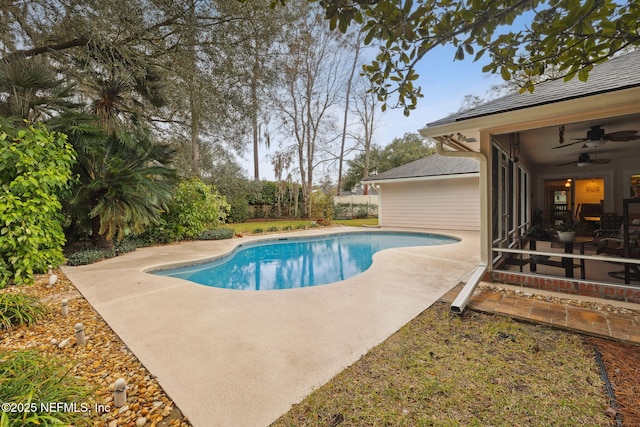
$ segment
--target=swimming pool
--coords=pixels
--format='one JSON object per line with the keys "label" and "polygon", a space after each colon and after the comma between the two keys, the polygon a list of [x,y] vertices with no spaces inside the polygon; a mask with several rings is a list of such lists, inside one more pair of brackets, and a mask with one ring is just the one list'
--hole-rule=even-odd
{"label": "swimming pool", "polygon": [[321,285],[341,281],[362,273],[371,266],[373,254],[384,249],[399,247],[440,245],[458,242],[456,238],[422,233],[374,232],[355,232],[319,237],[292,237],[245,243],[237,247],[229,256],[209,262],[192,266],[152,272],[155,274],[180,278],[208,286],[231,289],[248,290],[272,290],[297,288]]}

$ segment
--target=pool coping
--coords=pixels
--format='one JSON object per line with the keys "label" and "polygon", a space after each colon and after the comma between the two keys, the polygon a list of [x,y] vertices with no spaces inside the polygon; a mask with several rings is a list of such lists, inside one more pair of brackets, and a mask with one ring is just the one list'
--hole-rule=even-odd
{"label": "pool coping", "polygon": [[[305,288],[270,291],[231,290],[204,286],[173,278],[145,273],[151,268],[190,259],[210,257],[213,250],[218,255],[234,250],[240,240],[191,242],[144,249],[88,266],[64,267],[63,271],[151,373],[195,426],[261,426],[268,425],[314,389],[320,386],[420,313],[453,287],[479,263],[479,237],[478,232],[381,228],[389,231],[422,232],[457,237],[459,242],[445,245],[387,249],[375,254],[373,264],[366,272],[341,282]],[[336,227],[245,238],[241,241],[263,240],[282,236],[311,236],[363,230],[350,227]]]}

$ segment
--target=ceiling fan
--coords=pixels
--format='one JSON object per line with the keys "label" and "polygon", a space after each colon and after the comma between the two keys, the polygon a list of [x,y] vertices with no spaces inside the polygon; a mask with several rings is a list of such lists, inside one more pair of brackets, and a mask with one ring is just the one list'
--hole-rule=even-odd
{"label": "ceiling fan", "polygon": [[589,154],[585,153],[579,155],[578,160],[556,165],[557,166],[563,166],[572,165],[582,167],[586,166],[590,164],[603,164],[610,163],[612,159],[591,159]]}
{"label": "ceiling fan", "polygon": [[600,124],[596,126],[591,126],[589,131],[587,131],[586,138],[579,138],[574,142],[567,144],[554,147],[551,149],[556,149],[571,146],[577,144],[584,143],[583,148],[595,148],[599,147],[608,141],[630,141],[640,139],[640,136],[637,130],[625,130],[608,133],[607,134]]}

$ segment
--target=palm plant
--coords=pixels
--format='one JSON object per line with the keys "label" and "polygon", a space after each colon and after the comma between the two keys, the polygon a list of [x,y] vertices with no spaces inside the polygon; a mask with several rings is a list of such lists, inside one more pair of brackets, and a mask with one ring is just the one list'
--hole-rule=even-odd
{"label": "palm plant", "polygon": [[136,126],[141,123],[146,116],[150,108],[163,106],[164,102],[161,80],[149,67],[145,69],[142,77],[134,75],[130,72],[117,69],[110,70],[106,77],[99,73],[91,75],[85,81],[82,88],[86,95],[93,99],[90,106],[91,112],[99,117],[101,126],[109,133],[116,131],[124,126],[132,125]]}
{"label": "palm plant", "polygon": [[43,121],[55,116],[59,112],[79,106],[72,99],[74,93],[75,85],[71,83],[57,71],[45,57],[36,57],[32,58],[16,58],[10,61],[0,61],[0,93],[4,94],[0,103],[0,115],[7,118],[11,117],[15,120]]}
{"label": "palm plant", "polygon": [[93,242],[97,247],[110,247],[114,238],[119,241],[127,232],[139,233],[165,210],[173,191],[177,176],[175,170],[169,167],[175,151],[167,145],[157,143],[145,132],[138,130],[128,134],[113,133],[97,143],[83,138],[75,140],[78,157],[77,172],[80,178],[80,184],[74,189],[70,201],[76,212],[89,209]]}
{"label": "palm plant", "polygon": [[176,172],[168,165],[173,161],[174,151],[167,145],[157,143],[146,130],[141,120],[148,106],[160,106],[162,102],[159,79],[153,73],[147,72],[143,78],[137,78],[131,73],[114,68],[104,77],[103,73],[87,73],[82,86],[84,94],[92,98],[88,115],[77,115],[69,121],[63,118],[68,130],[69,139],[78,153],[77,173],[80,181],[70,199],[69,210],[73,223],[82,225],[91,230],[93,244],[99,247],[112,247],[114,238],[119,241],[127,232],[137,233],[161,214],[170,198],[175,184]]}

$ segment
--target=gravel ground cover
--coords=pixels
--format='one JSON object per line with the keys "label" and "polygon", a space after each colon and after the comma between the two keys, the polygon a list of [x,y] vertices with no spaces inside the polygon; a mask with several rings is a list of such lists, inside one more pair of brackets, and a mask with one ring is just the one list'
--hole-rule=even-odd
{"label": "gravel ground cover", "polygon": [[[50,308],[44,319],[34,325],[17,327],[3,332],[0,337],[0,352],[10,352],[16,350],[33,349],[46,356],[59,358],[67,363],[70,368],[69,374],[84,379],[93,390],[91,402],[74,402],[78,404],[86,403],[89,408],[86,414],[93,425],[113,427],[118,426],[186,427],[191,425],[162,389],[155,378],[145,368],[83,297],[61,271],[53,271],[58,277],[58,283],[48,287],[48,275],[37,275],[33,286],[9,287],[0,292],[22,292],[36,296]],[[128,384],[126,405],[116,409],[113,400],[114,393],[113,386],[118,378],[125,378]],[[87,346],[76,345],[74,326],[77,322],[84,324]],[[65,316],[61,313],[61,299],[68,299],[69,314]]]}

